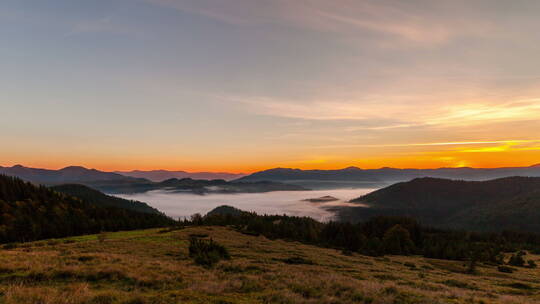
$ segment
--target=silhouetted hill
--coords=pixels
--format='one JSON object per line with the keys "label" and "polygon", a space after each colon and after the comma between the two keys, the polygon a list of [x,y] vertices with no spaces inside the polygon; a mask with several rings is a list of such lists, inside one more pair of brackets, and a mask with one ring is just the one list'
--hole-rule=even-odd
{"label": "silhouetted hill", "polygon": [[71,166],[58,170],[41,169],[25,167],[20,165],[16,165],[12,167],[0,167],[0,173],[6,175],[15,176],[35,183],[48,184],[53,184],[64,183],[67,181],[75,182],[104,181],[134,180],[133,179],[119,174],[108,172],[99,171],[95,169],[89,169],[78,166]]}
{"label": "silhouetted hill", "polygon": [[116,171],[115,173],[121,174],[121,175],[139,178],[144,178],[156,182],[160,182],[168,179],[175,178],[180,179],[185,178],[200,179],[213,180],[215,179],[232,180],[240,178],[246,175],[241,173],[213,172],[195,172],[177,171],[157,170],[145,171],[135,170],[133,171]]}
{"label": "silhouetted hill", "polygon": [[196,180],[189,178],[180,179],[172,178],[156,184],[156,189],[165,189],[177,191],[186,191],[203,194],[208,193],[254,193],[276,191],[295,191],[308,190],[305,188],[300,186],[276,182],[263,181],[253,182],[228,182],[224,180]]}
{"label": "silhouetted hill", "polygon": [[79,198],[84,202],[104,207],[112,207],[121,208],[144,213],[157,214],[162,214],[161,212],[145,203],[137,201],[123,199],[118,197],[110,196],[86,186],[78,184],[65,184],[51,187],[53,190],[73,196]]}
{"label": "silhouetted hill", "polygon": [[311,188],[337,188],[346,187],[369,188],[377,188],[398,182],[407,181],[415,178],[428,177],[467,180],[487,180],[512,176],[540,177],[540,165],[530,167],[488,168],[467,168],[469,167],[455,168],[421,169],[403,169],[391,168],[369,169],[364,170],[356,167],[349,167],[344,169],[334,170],[307,170],[283,168],[278,168],[257,172],[239,179],[237,181],[276,181],[305,186]]}
{"label": "silhouetted hill", "polygon": [[120,193],[139,192],[146,191],[151,189],[152,182],[144,179],[129,177],[114,173],[101,171],[94,169],[89,169],[78,166],[71,166],[58,170],[54,170],[24,167],[20,165],[16,165],[12,167],[0,167],[0,174],[17,177],[36,184],[41,184],[50,186],[62,184],[82,184],[101,191],[109,193]]}
{"label": "silhouetted hill", "polygon": [[227,215],[238,216],[243,214],[247,212],[231,206],[226,205],[222,205],[215,208],[210,211],[205,215],[207,216],[220,215],[225,216]]}
{"label": "silhouetted hill", "polygon": [[0,242],[28,241],[46,238],[54,238],[107,231],[138,229],[165,226],[173,223],[173,220],[160,214],[152,214],[137,212],[120,208],[99,206],[100,204],[90,199],[85,201],[66,194],[62,194],[44,186],[36,186],[17,178],[0,175]]}
{"label": "silhouetted hill", "polygon": [[350,201],[370,206],[368,208],[362,207],[342,208],[339,213],[342,219],[354,221],[362,221],[378,215],[409,216],[417,219],[426,225],[445,228],[462,229],[477,231],[493,231],[510,230],[540,232],[540,178],[514,177],[485,181],[466,181],[429,178],[420,178],[407,182],[399,183],[368,194]]}
{"label": "silhouetted hill", "polygon": [[167,188],[168,190],[181,191],[187,191],[201,194],[214,192],[223,193],[260,192],[295,190],[307,190],[299,185],[292,185],[276,182],[228,182],[222,179],[212,180],[197,180],[189,178],[178,179],[174,178],[168,179],[161,182],[155,182],[142,178],[129,177],[119,174],[110,172],[106,172],[74,166],[68,167],[58,170],[54,170],[30,168],[19,165],[11,167],[0,167],[0,174],[14,176],[33,183],[50,186],[62,184],[81,184],[103,192],[112,194],[129,193],[138,193]]}

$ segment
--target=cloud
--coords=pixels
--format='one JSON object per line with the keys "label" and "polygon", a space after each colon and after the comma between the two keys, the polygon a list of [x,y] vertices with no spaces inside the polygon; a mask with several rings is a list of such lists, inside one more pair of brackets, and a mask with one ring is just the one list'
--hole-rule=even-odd
{"label": "cloud", "polygon": [[480,149],[472,148],[461,149],[456,151],[463,152],[497,152],[496,149],[503,151],[502,147],[511,147],[519,145],[524,148],[536,148],[536,146],[540,146],[540,139],[511,139],[509,140],[497,140],[475,141],[466,141],[444,142],[407,143],[389,144],[362,144],[340,145],[331,145],[319,146],[316,148],[380,148],[403,147],[418,147],[451,146],[474,146],[497,145],[496,147],[489,147],[482,151]]}
{"label": "cloud", "polygon": [[463,104],[446,108],[444,114],[427,120],[426,123],[430,125],[451,125],[451,126],[467,124],[475,124],[489,122],[498,122],[537,119],[540,115],[540,97],[499,104],[481,103]]}
{"label": "cloud", "polygon": [[507,122],[535,120],[540,116],[540,98],[528,98],[505,103],[497,102],[488,102],[478,103],[463,101],[459,104],[435,102],[431,103],[420,100],[411,102],[409,97],[403,97],[400,102],[399,97],[389,96],[386,100],[398,100],[393,102],[387,101],[382,97],[378,100],[371,99],[352,101],[321,101],[317,100],[301,101],[293,101],[283,100],[267,97],[224,97],[228,100],[239,103],[244,109],[259,114],[289,118],[320,121],[329,120],[346,120],[357,123],[356,125],[347,127],[345,131],[352,132],[362,130],[380,130],[422,127],[460,127]]}
{"label": "cloud", "polygon": [[455,16],[442,5],[437,6],[428,1],[431,11],[417,9],[426,1],[417,1],[416,5],[405,5],[399,1],[377,0],[356,1],[350,0],[331,1],[323,0],[297,0],[293,1],[283,0],[262,1],[242,0],[215,1],[211,0],[143,0],[147,3],[209,18],[232,25],[249,26],[254,26],[265,24],[282,25],[322,32],[329,32],[335,35],[344,35],[350,37],[361,36],[365,39],[369,37],[389,43],[408,43],[432,46],[447,42],[459,36],[474,35],[482,34],[492,28],[491,24],[477,20],[471,20],[463,22],[459,15]]}

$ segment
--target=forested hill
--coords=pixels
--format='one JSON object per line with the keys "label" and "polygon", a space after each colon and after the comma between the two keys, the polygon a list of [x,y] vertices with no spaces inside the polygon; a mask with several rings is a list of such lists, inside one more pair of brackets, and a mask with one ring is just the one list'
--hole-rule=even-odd
{"label": "forested hill", "polygon": [[110,196],[86,186],[78,184],[66,184],[50,187],[54,190],[69,195],[74,196],[80,199],[84,202],[104,207],[113,207],[126,209],[144,213],[157,214],[162,214],[160,211],[142,202],[123,199],[118,197]]}
{"label": "forested hill", "polygon": [[291,185],[278,182],[259,181],[255,182],[229,182],[222,179],[212,180],[198,180],[190,178],[184,178],[180,179],[174,178],[169,179],[159,182],[155,182],[142,178],[138,178],[126,176],[111,172],[105,172],[93,169],[89,169],[78,166],[72,166],[57,170],[30,168],[19,165],[11,167],[0,167],[0,174],[17,177],[36,184],[41,184],[49,186],[55,186],[65,184],[77,184],[84,185],[108,194],[133,193],[141,193],[153,190],[164,190],[185,192],[189,192],[197,194],[216,193],[252,193],[276,191],[285,191],[306,190],[306,188],[296,185]]}
{"label": "forested hill", "polygon": [[137,212],[125,209],[110,207],[104,207],[94,204],[90,204],[72,196],[59,193],[44,186],[37,186],[23,181],[17,178],[0,175],[0,242],[28,241],[49,238],[54,238],[93,233],[104,231],[110,231],[138,229],[170,225],[174,220],[162,215]]}
{"label": "forested hill", "polygon": [[258,172],[252,174],[241,178],[238,181],[250,182],[263,180],[268,181],[274,181],[300,185],[310,188],[335,188],[346,187],[369,188],[371,187],[378,188],[394,183],[407,181],[417,178],[427,177],[451,179],[477,181],[482,181],[513,176],[536,177],[540,177],[540,166],[535,165],[528,167],[488,168],[471,168],[467,167],[453,168],[421,169],[403,169],[395,168],[363,169],[355,167],[350,167],[337,170],[307,170],[284,168],[276,168]]}
{"label": "forested hill", "polygon": [[492,231],[511,230],[535,232],[540,232],[540,178],[513,177],[480,182],[451,180],[431,178],[421,178],[387,187],[358,198],[351,201],[368,205],[370,208],[344,208],[339,212],[343,219],[355,221],[362,221],[377,215],[411,216],[419,220],[424,224],[439,227],[480,231]]}

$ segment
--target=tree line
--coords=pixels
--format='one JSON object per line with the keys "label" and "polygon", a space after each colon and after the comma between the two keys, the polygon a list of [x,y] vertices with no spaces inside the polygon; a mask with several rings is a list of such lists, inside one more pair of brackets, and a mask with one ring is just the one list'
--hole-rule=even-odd
{"label": "tree line", "polygon": [[121,208],[99,206],[91,203],[85,202],[78,198],[57,192],[44,186],[37,186],[17,178],[0,175],[0,243],[32,241],[49,238],[57,238],[77,235],[98,233],[104,231],[111,231],[141,229],[168,226],[174,224],[173,220],[161,214],[153,214],[137,212]]}
{"label": "tree line", "polygon": [[510,232],[492,233],[476,233],[464,231],[453,231],[437,229],[422,226],[416,220],[407,217],[387,216],[376,216],[363,223],[332,222],[322,223],[308,217],[301,217],[281,215],[259,215],[250,211],[230,214],[212,214],[205,216],[197,214],[180,223],[185,226],[196,225],[208,225],[231,226],[244,234],[262,235],[270,239],[285,239],[320,246],[341,249],[344,253],[355,252],[372,256],[381,256],[386,254],[399,255],[422,255],[430,258],[482,262],[497,264],[505,263],[503,253],[524,249],[540,252],[540,236],[529,233]]}

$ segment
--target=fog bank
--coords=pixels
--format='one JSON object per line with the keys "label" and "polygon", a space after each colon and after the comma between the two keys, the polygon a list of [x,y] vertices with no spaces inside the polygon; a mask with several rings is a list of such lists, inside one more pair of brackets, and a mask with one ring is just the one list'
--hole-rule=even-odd
{"label": "fog bank", "polygon": [[[214,208],[221,205],[229,205],[247,211],[253,211],[259,214],[283,214],[299,216],[308,216],[321,221],[333,219],[334,213],[326,210],[324,207],[342,206],[351,205],[347,201],[372,191],[376,189],[334,189],[332,190],[300,191],[279,191],[263,193],[223,194],[217,194],[197,195],[159,190],[135,194],[123,194],[118,196],[123,198],[145,202],[174,218],[179,218],[188,217],[195,213],[205,214]],[[337,201],[321,203],[315,203],[306,201],[302,201],[306,199],[322,197],[328,195],[339,199]]]}

